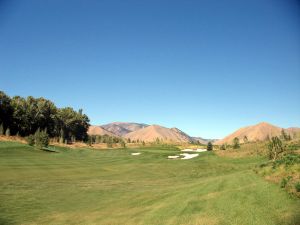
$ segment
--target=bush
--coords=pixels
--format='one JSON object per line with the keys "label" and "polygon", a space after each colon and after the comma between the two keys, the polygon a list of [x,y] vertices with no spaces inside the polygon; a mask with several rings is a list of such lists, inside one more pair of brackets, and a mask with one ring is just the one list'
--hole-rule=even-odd
{"label": "bush", "polygon": [[269,152],[268,151],[269,156],[269,160],[270,159],[274,161],[281,157],[282,155],[286,150],[286,149],[282,142],[279,138],[275,136],[274,138],[273,136],[268,144],[268,148]]}
{"label": "bush", "polygon": [[211,142],[208,142],[207,147],[207,151],[212,151],[213,150],[213,146]]}
{"label": "bush", "polygon": [[286,167],[296,164],[300,164],[300,155],[293,154],[289,154],[282,157],[282,158],[277,160],[273,162],[273,168],[275,168],[281,165],[285,165],[285,167]]}
{"label": "bush", "polygon": [[121,146],[122,148],[126,148],[126,143],[123,141],[121,141]]}
{"label": "bush", "polygon": [[33,146],[35,143],[35,139],[34,135],[29,135],[26,139],[26,140],[28,144],[28,145]]}
{"label": "bush", "polygon": [[300,192],[300,182],[298,182],[295,184],[295,188],[297,192]]}
{"label": "bush", "polygon": [[49,142],[49,137],[46,131],[41,131],[38,129],[35,134],[34,136],[35,138],[35,144],[36,148],[41,149],[48,146]]}
{"label": "bush", "polygon": [[285,178],[282,178],[280,186],[281,188],[285,188],[288,182],[289,181]]}
{"label": "bush", "polygon": [[220,150],[226,150],[226,148],[225,144],[223,144],[220,146]]}
{"label": "bush", "polygon": [[233,140],[233,149],[237,149],[241,147],[240,146],[239,138],[235,137]]}

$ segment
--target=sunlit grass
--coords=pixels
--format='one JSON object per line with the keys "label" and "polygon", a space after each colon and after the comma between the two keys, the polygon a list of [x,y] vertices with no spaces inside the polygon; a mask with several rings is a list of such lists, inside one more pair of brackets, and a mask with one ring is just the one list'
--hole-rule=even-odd
{"label": "sunlit grass", "polygon": [[[56,153],[35,150],[23,144],[0,142],[0,224],[152,224],[203,224],[254,225],[299,224],[299,200],[292,198],[275,184],[269,183],[253,172],[254,166],[265,159],[255,157],[234,159],[219,157],[212,152],[201,153],[199,157],[189,160],[167,160],[166,156],[178,153],[177,148],[165,147],[156,147],[139,149],[101,150],[71,149],[56,147]],[[134,157],[129,153],[138,151],[143,154]]]}

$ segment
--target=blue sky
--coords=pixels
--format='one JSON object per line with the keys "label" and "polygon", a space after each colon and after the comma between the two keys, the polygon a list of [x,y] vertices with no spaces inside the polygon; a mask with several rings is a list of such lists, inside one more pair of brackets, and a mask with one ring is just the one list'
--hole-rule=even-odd
{"label": "blue sky", "polygon": [[136,1],[112,0],[102,1],[32,0],[0,1],[0,89],[9,95],[34,96],[43,96],[52,100],[60,107],[71,106],[77,109],[82,108],[90,118],[92,124],[101,124],[116,121],[133,121],[179,128],[191,135],[209,138],[220,138],[240,127],[266,121],[282,127],[300,126],[300,2],[295,0],[224,0],[166,1],[162,0]]}

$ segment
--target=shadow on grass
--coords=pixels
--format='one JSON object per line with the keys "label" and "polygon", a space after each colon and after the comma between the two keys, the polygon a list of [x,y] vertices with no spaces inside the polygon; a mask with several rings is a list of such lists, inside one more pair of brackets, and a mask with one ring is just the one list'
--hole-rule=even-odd
{"label": "shadow on grass", "polygon": [[60,152],[53,149],[47,148],[42,148],[41,150],[46,152],[53,153],[58,153]]}

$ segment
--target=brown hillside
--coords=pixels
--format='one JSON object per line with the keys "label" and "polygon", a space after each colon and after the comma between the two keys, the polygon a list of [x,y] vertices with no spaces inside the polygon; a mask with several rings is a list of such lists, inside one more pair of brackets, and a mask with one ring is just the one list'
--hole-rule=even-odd
{"label": "brown hillside", "polygon": [[228,144],[232,144],[233,140],[235,137],[239,138],[240,142],[243,143],[243,139],[246,135],[248,139],[248,141],[262,141],[267,139],[268,137],[279,136],[281,133],[282,128],[275,126],[265,122],[260,123],[255,125],[242,128],[229,135],[223,139],[222,139],[214,143],[217,144],[223,144],[227,143]]}
{"label": "brown hillside", "polygon": [[87,133],[90,135],[106,135],[104,134],[111,136],[119,136],[115,134],[109,131],[108,131],[100,126],[90,126]]}
{"label": "brown hillside", "polygon": [[123,136],[131,132],[136,131],[145,127],[149,126],[150,125],[140,123],[136,123],[120,122],[113,122],[115,123],[111,123],[103,125],[102,126],[105,130],[109,131],[119,136]]}
{"label": "brown hillside", "polygon": [[142,140],[146,142],[152,142],[156,140],[158,138],[163,141],[166,142],[188,142],[192,141],[192,138],[188,136],[188,135],[176,128],[171,128],[171,129],[157,125],[153,125],[146,127],[133,132],[129,133],[124,136],[125,138],[129,138],[133,140],[138,140],[136,139]]}

